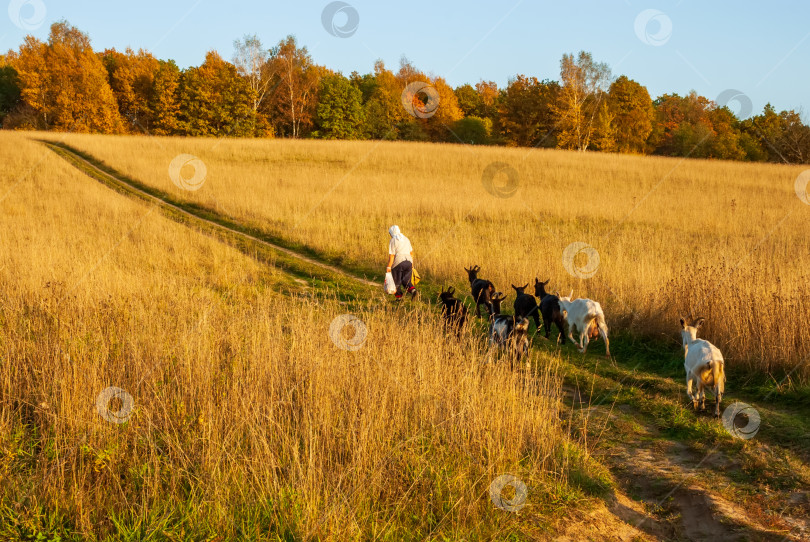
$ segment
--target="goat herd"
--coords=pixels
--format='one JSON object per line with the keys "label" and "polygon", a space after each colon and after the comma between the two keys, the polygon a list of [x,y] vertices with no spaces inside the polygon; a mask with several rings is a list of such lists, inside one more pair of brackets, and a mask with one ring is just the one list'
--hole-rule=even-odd
{"label": "goat herd", "polygon": [[[566,344],[565,324],[568,328],[567,338],[577,346],[580,353],[586,353],[589,342],[601,336],[606,346],[606,356],[610,357],[608,331],[602,307],[598,302],[586,298],[572,299],[574,290],[566,297],[546,292],[545,288],[550,279],[543,282],[535,277],[534,296],[525,292],[528,284],[519,287],[511,284],[516,293],[514,304],[514,315],[501,314],[501,304],[507,296],[497,290],[491,281],[477,277],[481,267],[476,265],[465,269],[468,276],[477,316],[481,316],[481,304],[485,307],[489,317],[488,341],[491,348],[503,349],[512,360],[520,360],[529,350],[529,318],[533,318],[539,332],[541,315],[546,339],[549,339],[552,323],[558,328],[560,344]],[[715,416],[720,417],[720,407],[725,381],[723,355],[712,343],[697,338],[697,332],[704,322],[702,317],[689,323],[681,317],[681,333],[685,359],[687,393],[695,409],[705,409],[705,390],[710,388],[715,398]],[[446,326],[452,329],[460,336],[467,320],[468,309],[462,301],[454,297],[455,289],[450,287],[439,295]],[[579,335],[578,343],[572,335],[575,327]]]}

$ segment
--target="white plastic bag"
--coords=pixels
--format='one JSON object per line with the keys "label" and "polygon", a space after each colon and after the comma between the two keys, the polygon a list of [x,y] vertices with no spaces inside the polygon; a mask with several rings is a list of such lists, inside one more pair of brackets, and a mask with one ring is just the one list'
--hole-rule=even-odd
{"label": "white plastic bag", "polygon": [[384,288],[386,293],[390,295],[396,293],[396,287],[391,271],[386,272],[384,284]]}

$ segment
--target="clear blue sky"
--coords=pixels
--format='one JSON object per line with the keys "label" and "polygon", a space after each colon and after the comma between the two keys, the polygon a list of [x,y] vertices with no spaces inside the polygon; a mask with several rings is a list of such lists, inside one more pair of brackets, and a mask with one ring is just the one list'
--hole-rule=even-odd
{"label": "clear blue sky", "polygon": [[[90,35],[94,48],[145,48],[161,58],[172,58],[182,67],[201,64],[206,51],[214,49],[230,59],[233,40],[247,33],[257,34],[268,48],[290,33],[309,49],[316,62],[346,73],[371,71],[375,60],[381,57],[390,68],[396,69],[403,54],[426,73],[444,76],[451,85],[492,79],[502,86],[516,73],[558,79],[560,55],[587,49],[597,60],[609,63],[615,75],[625,74],[647,86],[653,97],[666,92],[685,93],[692,89],[714,100],[725,89],[738,89],[750,98],[756,113],[769,101],[778,109],[803,109],[805,121],[810,117],[810,2],[778,0],[745,2],[628,0],[582,0],[575,2],[524,0],[497,2],[442,0],[421,3],[372,0],[347,0],[360,18],[355,34],[344,39],[330,35],[322,24],[322,11],[329,1],[282,1],[146,0],[138,2],[85,0],[2,0],[11,7],[28,2],[41,2],[47,12],[41,24],[29,33],[45,40],[50,22],[65,19]],[[0,12],[0,50],[17,48],[26,32],[17,26],[5,9]],[[641,28],[640,36],[649,41],[661,40],[662,46],[645,43],[636,31],[637,17],[648,8],[664,12]],[[21,6],[23,25],[37,15],[35,7],[31,4]],[[341,26],[347,19],[340,13],[335,20]]]}

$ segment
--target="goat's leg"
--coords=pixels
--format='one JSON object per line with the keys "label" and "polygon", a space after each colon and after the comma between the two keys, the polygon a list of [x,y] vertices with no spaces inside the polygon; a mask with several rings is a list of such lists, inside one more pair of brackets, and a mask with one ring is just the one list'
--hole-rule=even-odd
{"label": "goat's leg", "polygon": [[570,341],[576,345],[580,350],[581,348],[581,341],[577,342],[573,337],[573,326],[569,325],[568,328],[568,333],[567,335]]}
{"label": "goat's leg", "polygon": [[700,400],[700,409],[701,411],[705,411],[705,388],[702,382],[702,381],[698,383],[698,393]]}
{"label": "goat's leg", "polygon": [[[556,321],[556,324],[559,331],[559,335],[561,339],[561,344],[566,344],[565,325],[561,314]],[[571,340],[573,343],[573,338]]]}
{"label": "goat's leg", "polygon": [[586,353],[589,342],[589,334],[586,330],[586,332],[580,333],[580,343],[581,347],[580,352],[584,354]]}
{"label": "goat's leg", "polygon": [[693,380],[691,374],[687,373],[686,378],[687,394],[690,400],[693,404],[694,409],[697,410],[697,399],[693,393]]}
{"label": "goat's leg", "polygon": [[609,346],[608,333],[608,329],[606,324],[603,318],[598,318],[597,321],[598,330],[605,343],[606,347],[606,356],[610,358]]}
{"label": "goat's leg", "polygon": [[715,411],[714,415],[716,419],[720,417],[720,406],[722,395],[722,394],[716,385],[715,390]]}

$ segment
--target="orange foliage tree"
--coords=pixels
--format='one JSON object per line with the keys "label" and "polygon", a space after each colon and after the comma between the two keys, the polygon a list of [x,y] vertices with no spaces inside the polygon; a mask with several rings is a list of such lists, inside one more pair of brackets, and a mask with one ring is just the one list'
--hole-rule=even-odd
{"label": "orange foliage tree", "polygon": [[298,47],[296,40],[293,36],[289,36],[270,51],[270,56],[267,62],[267,72],[270,78],[268,98],[262,109],[267,112],[272,124],[281,134],[296,138],[302,136],[312,128],[320,79],[326,70],[314,64],[306,47]]}
{"label": "orange foliage tree", "polygon": [[120,132],[122,125],[115,97],[107,79],[107,73],[100,58],[93,52],[88,36],[65,22],[52,24],[48,43],[43,43],[30,36],[26,37],[19,51],[11,56],[11,62],[18,74],[22,87],[21,97],[25,104],[34,110],[39,124],[46,128],[66,131],[112,133]]}

